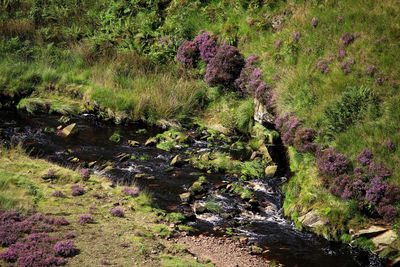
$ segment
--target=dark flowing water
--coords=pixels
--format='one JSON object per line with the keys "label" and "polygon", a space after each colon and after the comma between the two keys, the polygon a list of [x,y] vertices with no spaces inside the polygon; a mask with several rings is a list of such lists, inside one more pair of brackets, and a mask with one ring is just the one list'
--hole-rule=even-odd
{"label": "dark flowing water", "polygon": [[[146,139],[163,131],[139,123],[121,126],[100,122],[92,115],[87,114],[70,120],[78,124],[79,134],[65,138],[48,129],[57,128],[59,116],[49,115],[29,115],[12,111],[1,111],[0,116],[0,141],[5,145],[20,142],[33,154],[64,166],[72,167],[85,166],[96,161],[92,168],[96,172],[108,177],[117,184],[134,184],[151,192],[155,203],[161,208],[170,211],[181,211],[192,216],[192,220],[188,223],[204,232],[217,234],[220,227],[231,227],[233,232],[248,237],[250,242],[270,251],[263,256],[270,260],[274,260],[286,266],[322,266],[326,267],[351,266],[383,266],[383,262],[375,255],[362,249],[353,248],[348,245],[328,241],[309,232],[297,230],[292,222],[284,217],[282,210],[283,197],[281,191],[281,186],[287,179],[283,174],[266,181],[252,181],[245,184],[256,194],[257,205],[252,205],[236,196],[222,191],[220,185],[222,181],[234,181],[234,178],[221,174],[209,174],[200,171],[186,164],[181,167],[168,170],[172,158],[178,153],[184,158],[188,150],[195,149],[199,151],[211,150],[205,141],[193,139],[189,148],[183,148],[168,152],[152,147],[144,146]],[[194,214],[190,205],[180,203],[179,194],[184,193],[202,174],[211,184],[207,193],[196,198],[194,202],[203,203],[210,198],[222,208],[221,212]],[[109,141],[109,137],[117,130],[121,136],[121,142],[117,144]],[[126,140],[135,140],[141,144],[136,147],[130,147]],[[113,170],[102,171],[104,164],[113,164]],[[276,155],[282,154],[283,148],[278,146],[273,149]],[[136,157],[121,160],[122,152]],[[233,151],[232,156],[241,157],[239,151]],[[79,163],[71,163],[72,158],[79,158]],[[142,133],[139,129],[146,129],[146,133]]]}

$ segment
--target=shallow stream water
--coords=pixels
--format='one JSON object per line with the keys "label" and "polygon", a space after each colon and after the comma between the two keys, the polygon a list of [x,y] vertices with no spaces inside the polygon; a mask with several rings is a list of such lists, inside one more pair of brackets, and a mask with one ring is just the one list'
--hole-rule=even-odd
{"label": "shallow stream water", "polygon": [[[362,249],[354,248],[346,244],[328,241],[309,232],[297,230],[292,222],[283,216],[281,185],[288,180],[282,167],[277,177],[264,181],[250,181],[245,185],[254,191],[258,204],[254,206],[234,195],[223,191],[219,185],[224,181],[233,182],[235,178],[223,174],[202,172],[187,164],[169,170],[171,159],[178,154],[185,159],[189,150],[206,151],[213,149],[204,141],[194,138],[188,148],[179,148],[170,153],[144,144],[148,138],[162,132],[161,129],[138,123],[132,123],[122,126],[98,121],[94,115],[87,114],[71,119],[70,123],[77,123],[79,130],[78,134],[65,138],[50,129],[58,128],[60,116],[50,115],[31,115],[14,111],[1,111],[0,116],[0,142],[7,146],[11,143],[22,142],[24,146],[32,155],[41,157],[58,164],[72,168],[91,165],[93,171],[108,177],[116,184],[134,184],[152,193],[153,200],[161,208],[167,211],[178,211],[193,215],[188,224],[207,234],[221,234],[220,229],[231,228],[233,233],[248,237],[249,241],[268,251],[263,257],[288,266],[321,266],[325,267],[352,266],[384,266],[383,262],[375,255]],[[222,209],[217,213],[193,213],[191,206],[182,204],[179,195],[185,192],[201,176],[205,176],[211,185],[207,193],[196,197],[194,202],[203,203],[211,198]],[[121,134],[121,141],[117,144],[108,139],[116,130]],[[275,158],[284,154],[283,147],[275,146]],[[141,144],[136,147],[130,147],[128,140],[137,140]],[[113,164],[112,170],[106,171],[101,168],[106,164]],[[120,160],[122,152],[134,156]],[[240,157],[241,151],[231,151],[233,156]],[[80,162],[71,162],[76,157]],[[285,159],[273,159],[279,162]]]}

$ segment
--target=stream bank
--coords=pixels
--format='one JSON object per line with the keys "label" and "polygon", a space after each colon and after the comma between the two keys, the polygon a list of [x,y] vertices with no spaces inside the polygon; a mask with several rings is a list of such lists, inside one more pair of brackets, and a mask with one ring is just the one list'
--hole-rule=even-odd
{"label": "stream bank", "polygon": [[[77,134],[66,138],[58,135],[56,129],[60,124],[58,115],[30,115],[7,111],[0,116],[0,123],[2,142],[6,144],[21,142],[32,154],[64,166],[89,168],[96,173],[108,177],[116,184],[135,184],[150,192],[153,200],[161,208],[167,211],[181,212],[187,217],[187,224],[197,229],[204,234],[234,236],[246,238],[247,245],[254,248],[254,252],[271,261],[275,261],[287,266],[337,266],[338,262],[342,266],[379,266],[383,264],[378,257],[367,251],[335,242],[328,241],[309,232],[296,230],[295,224],[283,216],[281,185],[287,181],[283,168],[272,178],[265,180],[261,179],[245,180],[238,178],[235,174],[199,170],[187,163],[192,153],[209,153],[215,150],[222,153],[223,144],[230,146],[230,140],[217,140],[218,147],[213,147],[210,133],[203,131],[192,135],[185,144],[178,144],[168,152],[146,143],[153,137],[162,138],[161,129],[133,123],[122,126],[101,122],[89,114],[71,118],[68,124],[75,123],[79,130]],[[208,182],[204,189],[197,192],[191,188],[201,177]],[[171,169],[171,160],[178,155],[183,160]],[[234,160],[240,149],[229,149],[229,156]],[[109,140],[117,131],[121,140],[117,143]],[[185,200],[179,195],[191,192]],[[242,194],[241,190],[251,193],[251,197]],[[133,146],[129,140],[137,142]],[[239,189],[235,190],[235,185],[240,185]],[[279,144],[274,146],[279,149]]]}

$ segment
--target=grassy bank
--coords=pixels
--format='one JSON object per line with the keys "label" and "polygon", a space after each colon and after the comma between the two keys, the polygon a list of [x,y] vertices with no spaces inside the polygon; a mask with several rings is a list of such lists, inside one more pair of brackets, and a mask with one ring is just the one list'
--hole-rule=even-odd
{"label": "grassy bank", "polygon": [[[57,166],[40,159],[32,159],[27,156],[18,148],[8,150],[1,148],[0,170],[1,174],[0,205],[6,209],[13,209],[25,211],[34,210],[41,212],[46,216],[52,216],[56,218],[65,218],[70,224],[56,229],[48,235],[54,237],[61,238],[67,234],[73,233],[75,246],[81,252],[67,261],[71,265],[129,265],[136,264],[140,266],[214,266],[210,264],[198,263],[188,251],[182,246],[167,240],[171,233],[179,228],[187,231],[187,227],[179,224],[182,217],[177,214],[170,214],[165,216],[164,212],[156,208],[152,203],[151,196],[145,192],[141,192],[135,197],[124,194],[124,187],[110,187],[111,183],[102,178],[92,175],[84,182],[80,172],[67,169]],[[84,195],[71,196],[71,185],[78,185],[84,189]],[[81,215],[90,215],[95,223],[84,224],[79,222]],[[109,211],[117,204],[123,212],[123,217],[117,217]],[[48,173],[50,169],[56,178],[47,181],[43,179]],[[60,190],[64,196],[53,193]],[[169,223],[177,224],[171,228]],[[1,248],[0,252],[4,251],[8,248]]]}

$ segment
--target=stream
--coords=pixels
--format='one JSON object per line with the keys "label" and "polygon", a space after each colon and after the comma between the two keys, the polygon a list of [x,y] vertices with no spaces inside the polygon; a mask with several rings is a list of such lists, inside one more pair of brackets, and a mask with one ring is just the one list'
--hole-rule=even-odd
{"label": "stream", "polygon": [[[261,255],[268,260],[273,260],[285,266],[385,266],[383,262],[373,253],[341,243],[328,241],[308,231],[299,231],[291,221],[283,216],[281,185],[289,179],[285,174],[285,168],[281,168],[275,177],[261,181],[249,181],[244,184],[253,191],[258,203],[252,203],[224,190],[237,178],[222,173],[208,173],[197,169],[186,163],[179,167],[169,168],[171,159],[178,154],[185,159],[190,150],[209,151],[214,148],[200,136],[191,138],[190,147],[182,147],[169,152],[158,149],[154,146],[145,146],[144,144],[148,138],[162,132],[162,129],[139,123],[132,123],[122,126],[100,121],[94,115],[86,114],[71,119],[68,123],[76,123],[79,129],[77,134],[66,138],[61,136],[52,130],[61,124],[58,120],[60,116],[44,114],[32,115],[15,111],[1,111],[0,116],[0,143],[6,146],[21,142],[31,155],[46,159],[54,163],[72,168],[89,165],[93,172],[107,177],[117,184],[135,185],[152,193],[153,200],[160,208],[168,212],[181,212],[187,216],[189,226],[199,229],[199,233],[221,235],[223,229],[229,228],[234,233],[241,236],[246,236],[251,244],[255,244],[268,252]],[[185,192],[200,176],[204,176],[209,183],[206,193],[194,196],[189,204],[182,203],[179,195]],[[200,206],[210,200],[221,208],[218,212],[193,212],[193,204]],[[271,148],[274,152],[272,157],[284,157],[284,148],[278,145]],[[117,130],[121,136],[121,143],[110,142],[109,137]],[[138,146],[133,147],[128,144],[128,139],[139,142]],[[240,151],[230,151],[233,157],[240,157]],[[277,158],[275,162],[285,162],[284,158]],[[103,169],[111,164],[113,168]],[[129,158],[121,156],[128,154]]]}

